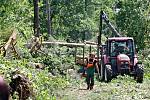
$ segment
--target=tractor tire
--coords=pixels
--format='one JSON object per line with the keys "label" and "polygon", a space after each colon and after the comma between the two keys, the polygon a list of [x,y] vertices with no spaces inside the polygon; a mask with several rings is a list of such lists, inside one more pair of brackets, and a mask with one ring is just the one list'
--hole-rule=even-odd
{"label": "tractor tire", "polygon": [[111,65],[105,65],[104,76],[104,81],[106,82],[110,82],[112,78],[112,70]]}
{"label": "tractor tire", "polygon": [[136,65],[135,74],[135,78],[137,82],[138,83],[142,83],[143,81],[144,72],[142,64],[138,64]]}

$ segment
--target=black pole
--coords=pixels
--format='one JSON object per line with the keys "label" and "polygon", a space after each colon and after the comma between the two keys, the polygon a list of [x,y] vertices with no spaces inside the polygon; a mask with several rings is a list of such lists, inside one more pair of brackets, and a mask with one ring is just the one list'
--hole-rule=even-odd
{"label": "black pole", "polygon": [[99,18],[100,17],[99,32],[98,39],[98,45],[100,46],[101,45],[101,41],[102,29],[102,19],[103,11],[101,11],[100,14]]}
{"label": "black pole", "polygon": [[[99,59],[100,59],[100,53],[102,53],[102,52],[100,52],[100,49],[101,49],[100,46],[101,46],[101,35],[102,35],[102,15],[103,15],[103,11],[101,11],[99,16],[99,21],[101,22],[99,23],[99,35],[98,35],[98,45],[97,45],[97,58],[98,58],[98,65],[100,65]],[[101,55],[102,56],[102,55]],[[102,58],[102,57],[101,58]]]}
{"label": "black pole", "polygon": [[91,54],[92,49],[90,44],[90,47],[89,54]]}

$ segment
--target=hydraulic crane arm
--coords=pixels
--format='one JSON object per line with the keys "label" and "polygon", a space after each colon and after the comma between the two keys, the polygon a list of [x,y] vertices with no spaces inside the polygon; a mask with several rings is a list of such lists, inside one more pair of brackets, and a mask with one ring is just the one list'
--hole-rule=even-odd
{"label": "hydraulic crane arm", "polygon": [[[104,21],[108,26],[111,30],[113,32],[113,34],[115,34],[116,37],[121,37],[121,35],[119,34],[119,32],[117,32],[117,31],[110,22],[107,16],[104,11],[102,11],[100,12],[100,25],[99,24],[98,47],[97,47],[97,57],[98,57],[98,59],[100,58],[99,55],[100,53],[102,53],[102,52],[100,52],[100,49],[99,49],[101,47],[102,44],[101,45],[102,23]],[[101,59],[102,59],[102,56],[101,56]],[[102,54],[101,55],[102,55]],[[98,63],[99,63],[99,62]]]}
{"label": "hydraulic crane arm", "polygon": [[121,37],[121,35],[114,27],[110,22],[107,16],[104,11],[101,11],[100,14],[100,22],[99,29],[98,42],[99,47],[101,45],[101,41],[102,27],[102,22],[104,21],[106,23],[113,33],[113,35],[114,33],[116,37]]}
{"label": "hydraulic crane arm", "polygon": [[[122,36],[118,33],[120,32],[117,32],[117,31],[110,22],[106,14],[104,14],[106,13],[102,11],[101,13],[102,15],[101,16],[103,21],[104,19],[104,21],[115,35],[116,37],[120,37]],[[101,23],[102,25],[102,22]]]}

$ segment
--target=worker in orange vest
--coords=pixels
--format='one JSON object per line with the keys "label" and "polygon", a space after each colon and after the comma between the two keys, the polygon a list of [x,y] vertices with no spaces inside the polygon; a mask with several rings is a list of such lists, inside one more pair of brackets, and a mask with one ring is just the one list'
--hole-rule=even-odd
{"label": "worker in orange vest", "polygon": [[90,54],[88,59],[87,62],[87,71],[86,69],[87,74],[86,79],[87,85],[87,89],[88,89],[92,90],[94,85],[94,79],[95,67],[96,69],[99,74],[99,70],[98,66],[96,58],[95,60],[95,55],[94,54]]}

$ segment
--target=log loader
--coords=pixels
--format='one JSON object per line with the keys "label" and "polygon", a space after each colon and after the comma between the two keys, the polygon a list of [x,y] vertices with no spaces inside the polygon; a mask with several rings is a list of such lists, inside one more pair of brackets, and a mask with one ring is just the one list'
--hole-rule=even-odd
{"label": "log loader", "polygon": [[[112,78],[117,76],[118,75],[123,75],[125,74],[133,76],[135,80],[139,83],[141,83],[143,82],[143,78],[144,72],[143,65],[142,63],[138,61],[137,54],[135,47],[134,40],[132,37],[124,37],[120,35],[110,22],[105,12],[101,11],[100,14],[100,25],[99,30],[100,30],[98,38],[98,42],[97,55],[101,59],[99,62],[100,76],[100,80],[107,82],[110,82]],[[102,26],[102,22],[104,21],[107,25],[112,31],[114,35],[115,33],[115,37],[107,38],[105,45],[102,45],[101,42]]]}

